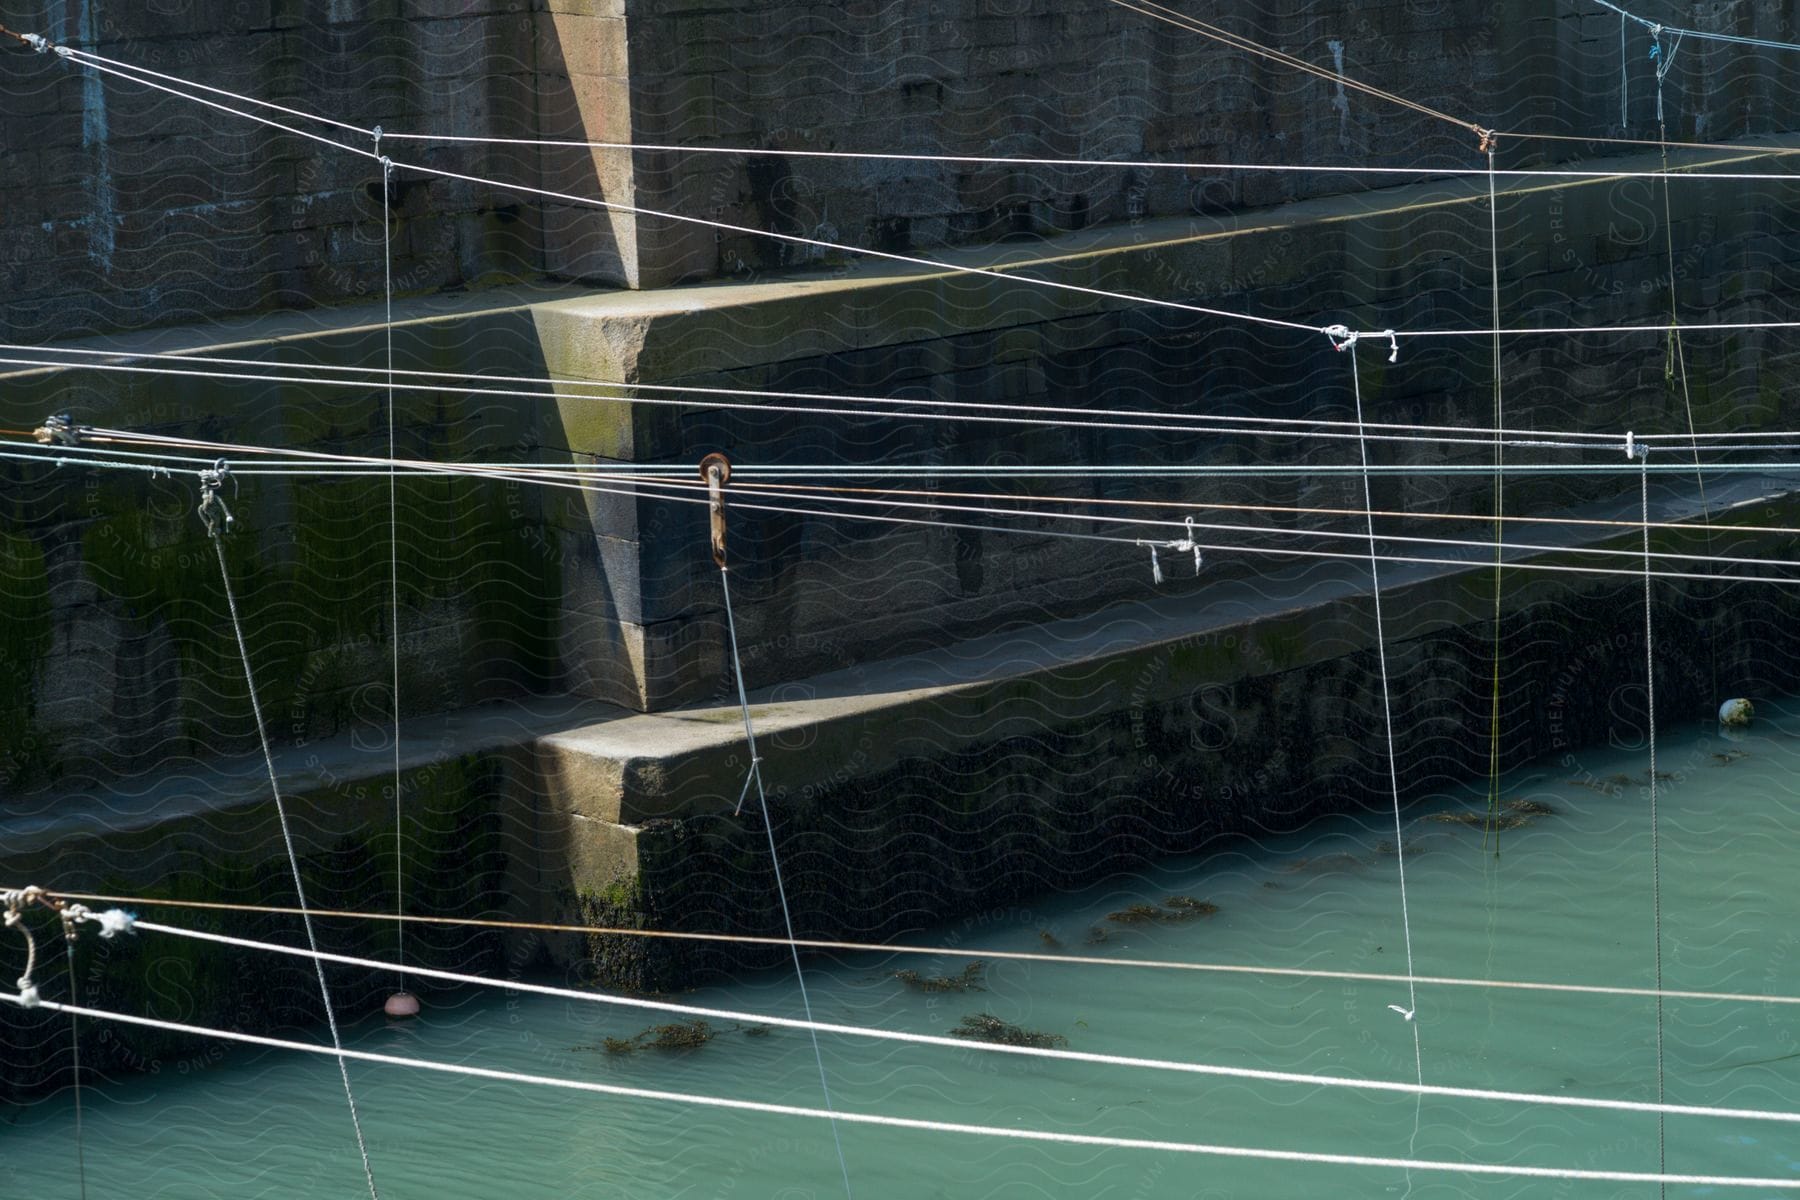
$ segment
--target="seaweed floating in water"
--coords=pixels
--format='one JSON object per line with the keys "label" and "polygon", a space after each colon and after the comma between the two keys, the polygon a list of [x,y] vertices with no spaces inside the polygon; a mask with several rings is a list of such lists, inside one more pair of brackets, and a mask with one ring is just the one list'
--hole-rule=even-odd
{"label": "seaweed floating in water", "polygon": [[1213,915],[1219,911],[1217,905],[1184,895],[1166,897],[1161,907],[1141,903],[1107,914],[1106,920],[1120,924],[1179,921]]}
{"label": "seaweed floating in water", "polygon": [[636,1036],[644,1044],[655,1049],[694,1049],[711,1040],[714,1035],[710,1027],[705,1021],[696,1020],[653,1026]]}
{"label": "seaweed floating in water", "polygon": [[747,1037],[766,1037],[771,1033],[772,1027],[765,1024],[745,1026],[742,1031]]}
{"label": "seaweed floating in water", "polygon": [[984,990],[981,984],[985,969],[985,963],[979,959],[970,963],[958,975],[933,977],[921,976],[918,972],[908,969],[899,970],[892,973],[893,977],[907,986],[917,990],[936,993],[957,991]]}
{"label": "seaweed floating in water", "polygon": [[1487,811],[1462,810],[1431,813],[1425,819],[1438,823],[1453,824],[1474,828],[1508,831],[1523,828],[1531,823],[1530,817],[1517,812],[1508,812],[1495,815]]}
{"label": "seaweed floating in water", "polygon": [[1164,907],[1171,911],[1162,918],[1168,920],[1178,920],[1215,915],[1219,910],[1218,905],[1186,895],[1173,895],[1166,898],[1163,902]]}
{"label": "seaweed floating in water", "polygon": [[1721,753],[1714,753],[1710,756],[1714,761],[1714,765],[1724,766],[1729,765],[1747,756],[1749,752],[1737,749],[1732,749]]}
{"label": "seaweed floating in water", "polygon": [[[627,1054],[644,1047],[659,1049],[694,1049],[713,1039],[714,1032],[704,1020],[686,1021],[649,1027],[628,1039],[604,1037],[600,1046],[576,1046],[575,1050],[602,1049],[610,1054]],[[768,1027],[761,1027],[766,1034]]]}
{"label": "seaweed floating in water", "polygon": [[1111,933],[1102,926],[1095,925],[1091,928],[1085,941],[1086,945],[1096,945],[1108,942],[1111,938]]}
{"label": "seaweed floating in water", "polygon": [[1515,798],[1505,803],[1505,809],[1510,812],[1526,816],[1547,816],[1556,815],[1558,810],[1549,804],[1541,801],[1523,798]]}
{"label": "seaweed floating in water", "polygon": [[1123,924],[1138,923],[1158,920],[1162,918],[1162,912],[1153,905],[1139,903],[1108,914],[1105,919],[1112,922]]}
{"label": "seaweed floating in water", "polygon": [[1056,949],[1061,949],[1063,946],[1062,942],[1052,933],[1048,930],[1040,930],[1039,935],[1040,939],[1047,948]]}
{"label": "seaweed floating in water", "polygon": [[948,1031],[954,1036],[1009,1045],[1039,1048],[1050,1048],[1067,1045],[1067,1039],[1060,1035],[1028,1030],[1001,1020],[986,1012],[964,1016],[959,1026]]}

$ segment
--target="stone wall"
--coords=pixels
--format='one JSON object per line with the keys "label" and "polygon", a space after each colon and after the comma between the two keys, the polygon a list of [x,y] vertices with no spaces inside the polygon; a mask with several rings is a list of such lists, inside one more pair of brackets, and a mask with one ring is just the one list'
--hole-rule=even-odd
{"label": "stone wall", "polygon": [[[543,535],[542,494],[534,487],[465,478],[401,477],[394,488],[397,561],[390,562],[387,476],[268,477],[245,471],[224,493],[237,519],[224,544],[270,736],[279,744],[306,744],[350,730],[383,745],[392,710],[391,669],[398,641],[403,709],[414,716],[554,688],[560,676],[551,613],[562,589],[561,562]],[[18,634],[0,640],[0,796],[150,771],[179,773],[188,763],[254,747],[255,731],[218,563],[194,508],[198,496],[192,458],[169,476],[7,463],[0,534],[0,620]],[[388,408],[381,390],[88,372],[19,372],[6,381],[0,421],[29,429],[51,412],[73,410],[86,424],[344,453],[386,455]],[[529,458],[539,440],[509,399],[400,391],[393,414],[399,455],[438,461]],[[444,369],[475,353],[494,368],[536,372],[539,362],[527,319],[502,314],[485,321],[421,321],[400,326],[396,361],[402,369]],[[382,329],[366,327],[238,349],[276,363],[373,361],[382,351]],[[399,577],[399,631],[390,612],[389,570]]]}
{"label": "stone wall", "polygon": [[[946,0],[928,5],[895,1],[633,0],[627,5],[633,133],[638,144],[699,144],[791,150],[1214,163],[1403,165],[1468,171],[1482,162],[1470,130],[1239,50],[1106,0]],[[898,251],[1033,235],[1149,216],[1204,215],[1364,187],[1368,177],[1213,170],[1028,167],[993,164],[644,153],[638,155],[637,197],[650,207],[825,240]],[[1336,74],[1367,83],[1488,129],[1553,134],[1655,136],[1655,84],[1647,32],[1630,27],[1623,113],[1618,17],[1591,3],[1406,2],[1338,6],[1254,3],[1171,7]],[[1800,93],[1782,84],[1778,61],[1757,50],[1687,42],[1664,84],[1671,136],[1721,140],[1800,125]],[[644,284],[686,276],[745,275],[819,260],[817,249],[664,221],[639,226]],[[1694,25],[1748,36],[1792,37],[1800,4],[1696,6]],[[1605,152],[1589,144],[1502,139],[1502,166]]]}
{"label": "stone wall", "polygon": [[[1102,0],[696,4],[683,0],[501,0],[404,6],[189,0],[149,7],[102,0],[3,0],[0,23],[112,58],[387,132],[806,150],[1282,163],[1418,165],[1463,171],[1481,162],[1469,131],[1218,44]],[[1211,170],[1026,167],[389,141],[394,282],[403,295],[547,276],[629,288],[819,264],[822,251],[626,210],[635,207],[897,252],[1024,237],[1152,216],[1211,215],[1362,187],[1368,178]],[[10,152],[0,164],[0,336],[21,341],[367,298],[382,288],[381,188],[371,160],[7,45],[0,54],[0,121]],[[1232,4],[1203,16],[1307,61],[1500,129],[1599,135],[1654,132],[1654,84],[1641,31],[1632,32],[1622,115],[1617,20],[1599,8],[1456,2],[1345,8]],[[1720,139],[1796,127],[1800,102],[1758,50],[1687,44],[1665,84],[1673,136]],[[1696,14],[1694,21],[1741,35],[1781,36],[1796,23],[1795,2]],[[1592,145],[1509,139],[1502,144],[1502,165],[1593,153]],[[626,206],[617,210],[425,175],[410,163]],[[307,126],[358,151],[373,145],[354,130]]]}
{"label": "stone wall", "polygon": [[[722,449],[753,479],[768,464],[1218,467],[1214,478],[830,480],[843,486],[964,489],[997,498],[937,504],[917,495],[879,504],[866,495],[732,492],[734,591],[747,676],[758,686],[1144,596],[1152,586],[1141,518],[1214,522],[1204,574],[1169,566],[1163,592],[1203,592],[1210,581],[1270,571],[1278,560],[1233,552],[1238,546],[1357,552],[1362,523],[1326,513],[1267,513],[1199,504],[1361,509],[1360,478],[1305,470],[1358,463],[1349,360],[1314,329],[1278,329],[996,280],[865,268],[766,282],[542,305],[536,315],[546,363],[558,377],[1011,407],[1038,426],[814,415],[799,400],[771,398],[732,408],[560,404],[561,444],[579,456],[682,465]],[[1484,329],[1492,322],[1486,188],[1477,180],[1311,200],[1231,217],[1153,219],[1067,236],[1012,257],[1020,274],[1301,322],[1340,320],[1362,328]],[[717,577],[690,504],[603,496],[554,504],[547,513],[573,572],[561,625],[570,687],[629,706],[654,709],[729,694],[730,670]],[[1697,429],[1772,427],[1800,417],[1778,382],[1795,362],[1777,330],[1684,337],[1685,393],[1658,334],[1508,337],[1502,352],[1505,425],[1514,430],[1607,432],[1620,440],[1589,454],[1552,447],[1507,450],[1511,463],[1618,463],[1625,431],[1671,434]],[[1662,196],[1643,180],[1551,188],[1533,180],[1503,182],[1500,194],[1501,321],[1509,327],[1659,323],[1671,312]],[[1689,321],[1786,320],[1793,312],[1800,210],[1782,184],[1684,183],[1670,190],[1668,233],[1677,249],[1674,309]],[[1406,339],[1394,364],[1383,341],[1359,347],[1363,405],[1372,423],[1491,427],[1494,361],[1490,338]],[[1388,533],[1490,539],[1493,491],[1492,462],[1492,443],[1375,442],[1371,461],[1443,471],[1373,480],[1376,508],[1476,519],[1383,519]],[[1513,515],[1558,511],[1636,486],[1632,479],[1566,475],[1508,479],[1505,506]],[[1193,415],[1339,422],[1336,439],[1178,430]],[[1111,428],[1102,410],[1161,413],[1170,423],[1156,432]],[[1298,466],[1284,478],[1231,478],[1230,470]],[[1120,536],[1124,546],[1057,539],[1069,531]],[[1283,538],[1276,530],[1331,530],[1340,540]],[[916,521],[906,526],[848,519],[846,512]],[[759,504],[837,514],[827,518],[759,510]],[[1607,160],[1620,169],[1654,166],[1656,158]],[[1010,261],[998,250],[968,262]]]}
{"label": "stone wall", "polygon": [[[227,314],[330,305],[382,293],[384,269],[380,169],[372,160],[19,48],[9,40],[0,49],[0,125],[8,151],[0,166],[0,338],[38,343],[99,331],[190,322]],[[415,5],[196,0],[150,5],[102,0],[4,0],[0,24],[121,61],[363,126],[464,134],[535,135],[541,113],[558,116],[574,105],[566,66],[554,46],[540,47],[540,16],[531,0]],[[427,292],[540,275],[544,268],[543,211],[533,198],[504,190],[399,172],[390,193],[394,282],[401,293]],[[537,182],[535,150],[468,146],[447,159],[437,150],[388,142],[383,152],[476,175]],[[373,142],[360,134],[267,113],[365,153]]]}

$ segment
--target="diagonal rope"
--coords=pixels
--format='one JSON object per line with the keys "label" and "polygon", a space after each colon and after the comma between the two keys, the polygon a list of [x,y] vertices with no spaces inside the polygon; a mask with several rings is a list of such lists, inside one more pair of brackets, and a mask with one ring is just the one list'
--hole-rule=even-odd
{"label": "diagonal rope", "polygon": [[[1366,443],[1358,442],[1363,470],[1362,480],[1367,516],[1367,531],[1375,637],[1382,693],[1382,708],[1395,831],[1395,846],[1406,961],[1408,1000],[1405,1010],[1389,1005],[1403,1016],[1412,1035],[1417,1083],[1423,1090],[1422,1050],[1417,1019],[1418,1005],[1405,870],[1405,851],[1393,727],[1391,692],[1385,643],[1380,574]],[[1354,334],[1341,343],[1334,339],[1335,348],[1349,352],[1357,421],[1364,420],[1356,342]],[[1415,1150],[1421,1124],[1423,1091],[1415,1108],[1415,1120],[1408,1151]],[[1410,1169],[1407,1176],[1407,1192],[1410,1196],[1412,1184]]]}
{"label": "diagonal rope", "polygon": [[[1679,1175],[1482,1162],[1431,1160],[1166,1141],[979,1125],[860,1112],[832,1112],[798,1106],[557,1078],[348,1048],[341,1055],[361,1061],[460,1076],[589,1093],[730,1110],[838,1121],[863,1125],[1058,1144],[1159,1151],[1242,1159],[1429,1171],[1471,1175],[1646,1183],[1800,1191],[1800,1178]],[[36,1005],[44,1010],[302,1053],[333,1054],[326,1046],[39,1000]],[[23,1007],[19,996],[0,993],[0,1002]]]}
{"label": "diagonal rope", "polygon": [[[915,955],[1083,966],[1100,966],[1284,978],[1383,983],[1405,983],[1407,975],[1268,965],[1199,962],[940,946],[797,939],[790,943],[805,949],[885,955]],[[1800,996],[1724,992],[1500,979],[1419,975],[1411,978],[1419,985],[1580,995],[1648,998],[1659,995],[1672,1000],[1800,1007]],[[450,916],[410,915],[409,923],[531,932],[566,933],[788,947],[788,938]],[[158,897],[59,891],[44,893],[51,898],[126,906],[269,915],[299,915],[301,910],[292,907]],[[315,918],[391,921],[394,915],[385,911],[307,910]]]}
{"label": "diagonal rope", "polygon": [[[768,843],[771,864],[780,903],[797,985],[808,1027],[828,1115],[834,1112],[828,1079],[819,1043],[773,832],[773,827],[762,780],[744,679],[730,595],[728,566],[721,560],[719,566],[736,683],[751,760],[748,768],[744,790],[739,799],[740,810],[750,785],[754,783]],[[847,1200],[853,1195],[836,1116],[831,1115],[830,1125]]]}
{"label": "diagonal rope", "polygon": [[[217,555],[222,584],[246,680],[246,687],[295,888],[308,945],[316,955],[318,948],[310,914],[306,910],[304,884],[253,678],[252,665],[242,627],[223,545],[222,532],[232,519],[217,492],[224,474],[223,469],[202,474],[203,495],[199,510]],[[347,1063],[322,963],[315,959],[315,971],[355,1135],[358,1151],[371,1200],[380,1200],[347,1069]]]}
{"label": "diagonal rope", "polygon": [[1389,91],[1331,71],[1286,52],[1265,45],[1151,0],[1110,0],[1116,5],[1271,61],[1294,70],[1298,70],[1484,136],[1486,131],[1475,124]]}

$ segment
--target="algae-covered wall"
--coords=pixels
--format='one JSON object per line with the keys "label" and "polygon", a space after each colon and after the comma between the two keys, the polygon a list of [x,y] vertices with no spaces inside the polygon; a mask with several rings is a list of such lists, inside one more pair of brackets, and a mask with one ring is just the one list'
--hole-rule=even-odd
{"label": "algae-covered wall", "polygon": [[[404,473],[391,483],[385,471],[258,475],[252,455],[222,492],[237,521],[222,543],[269,733],[277,743],[304,743],[346,732],[380,743],[393,716],[392,663],[398,653],[403,717],[552,689],[559,679],[552,612],[562,587],[560,557],[545,543],[539,490],[496,480]],[[196,471],[212,457],[202,452],[171,461],[167,474],[14,463],[5,466],[8,523],[0,547],[0,605],[12,634],[0,649],[7,720],[0,723],[0,796],[57,785],[65,788],[255,747],[244,674],[215,551],[195,510],[199,495]],[[388,413],[386,394],[365,389],[66,373],[15,376],[3,404],[8,422],[30,428],[51,412],[72,409],[84,423],[209,440],[386,456]],[[531,460],[539,449],[534,410],[481,396],[399,391],[394,403],[395,445],[400,457],[433,460]],[[501,323],[482,336],[465,328],[404,332],[398,340],[399,363],[430,369],[454,363],[457,353],[479,351],[495,364],[516,353]],[[309,351],[358,361],[378,337],[363,330]],[[398,630],[389,588],[398,577]]]}
{"label": "algae-covered wall", "polygon": [[[518,795],[530,782],[505,755],[453,757],[403,778],[404,819],[396,827],[391,789],[378,779],[287,797],[299,845],[307,903],[315,909],[391,913],[395,903],[395,828],[401,831],[407,905],[411,912],[466,918],[517,916],[519,899],[535,881],[528,810]],[[303,959],[241,951],[148,932],[102,941],[87,927],[75,946],[74,989],[82,1004],[173,1020],[290,1037],[324,1024],[314,967]],[[133,850],[128,837],[70,838],[54,855],[56,886],[165,900],[292,907],[297,894],[267,802],[224,819],[164,823]],[[179,1034],[98,1022],[80,1022],[83,1083],[134,1072],[186,1074],[221,1061],[222,1046]],[[0,1013],[0,1098],[13,1099],[72,1081],[68,1018],[6,1006]],[[471,926],[412,924],[404,933],[405,962],[414,965],[498,975],[506,965],[507,942],[496,932]],[[138,905],[143,920],[293,945],[304,944],[298,917]],[[395,962],[400,948],[392,923],[315,919],[321,950]],[[328,974],[339,1019],[347,1025],[375,1013],[398,982],[395,973],[333,967]],[[37,977],[46,995],[69,996],[69,963],[58,923],[47,912],[30,915],[42,952]],[[415,976],[406,985],[434,1004],[445,989]],[[24,944],[11,934],[3,952],[10,964]],[[8,867],[28,869],[16,856]]]}
{"label": "algae-covered wall", "polygon": [[[937,923],[1109,878],[1169,855],[1229,850],[1235,839],[1264,839],[1329,812],[1384,810],[1391,800],[1379,661],[1369,648],[1295,667],[1285,659],[1279,623],[1220,631],[1137,652],[1122,667],[1129,686],[1109,692],[1097,671],[1091,718],[936,751],[923,745],[893,766],[799,787],[772,785],[768,800],[787,898],[798,937],[875,942],[907,936]],[[1645,721],[1643,583],[1629,579],[1554,590],[1509,569],[1502,586],[1533,591],[1538,599],[1507,611],[1501,627],[1500,761],[1506,768],[1536,761],[1562,786],[1636,795],[1649,780],[1585,776],[1573,753],[1591,745],[1643,746]],[[636,870],[563,898],[571,915],[598,925],[786,936],[762,816],[754,804],[738,817],[726,807],[647,821],[637,835]],[[1793,590],[1750,584],[1657,584],[1653,609],[1658,727],[1712,729],[1719,695],[1787,695],[1800,685],[1800,658],[1788,636],[1800,612]],[[1399,785],[1406,803],[1488,775],[1494,640],[1490,575],[1466,577],[1455,622],[1424,636],[1390,640],[1387,649]],[[599,979],[627,988],[663,990],[785,961],[786,949],[594,935],[588,945]],[[801,754],[836,755],[843,742],[868,748],[894,728],[873,722],[838,734],[831,744],[764,751],[775,780]],[[1730,767],[1730,754],[1663,759],[1664,780]],[[1384,615],[1392,628],[1419,618],[1419,597],[1390,594]],[[1480,854],[1483,802],[1469,811],[1467,854]],[[1375,859],[1319,863],[1320,869],[1381,870]],[[1507,808],[1501,794],[1502,832],[1535,819]],[[1372,640],[1370,606],[1359,601],[1352,614]],[[949,729],[965,701],[945,702],[939,727]]]}

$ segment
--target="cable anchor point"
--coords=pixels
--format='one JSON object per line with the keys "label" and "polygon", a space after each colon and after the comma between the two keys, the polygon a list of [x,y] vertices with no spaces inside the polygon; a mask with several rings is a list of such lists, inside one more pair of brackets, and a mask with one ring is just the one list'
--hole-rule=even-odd
{"label": "cable anchor point", "polygon": [[1625,436],[1624,451],[1628,460],[1648,459],[1650,447],[1636,440],[1634,432],[1628,431]]}
{"label": "cable anchor point", "polygon": [[731,465],[725,454],[714,452],[705,456],[699,463],[700,476],[708,489],[711,550],[713,559],[721,570],[726,569],[726,516],[723,489],[730,479]]}
{"label": "cable anchor point", "polygon": [[46,445],[55,445],[77,446],[81,444],[84,435],[89,431],[89,427],[75,422],[71,413],[64,412],[48,416],[43,425],[34,430],[33,436],[38,443]]}
{"label": "cable anchor point", "polygon": [[1498,143],[1498,135],[1496,131],[1490,129],[1478,128],[1476,132],[1479,138],[1479,153],[1491,155],[1497,151]]}
{"label": "cable anchor point", "polygon": [[205,524],[209,536],[216,539],[223,533],[230,532],[235,523],[235,518],[220,495],[224,482],[231,480],[236,495],[236,478],[231,474],[228,464],[222,459],[216,462],[213,468],[198,471],[202,495],[197,511]]}

